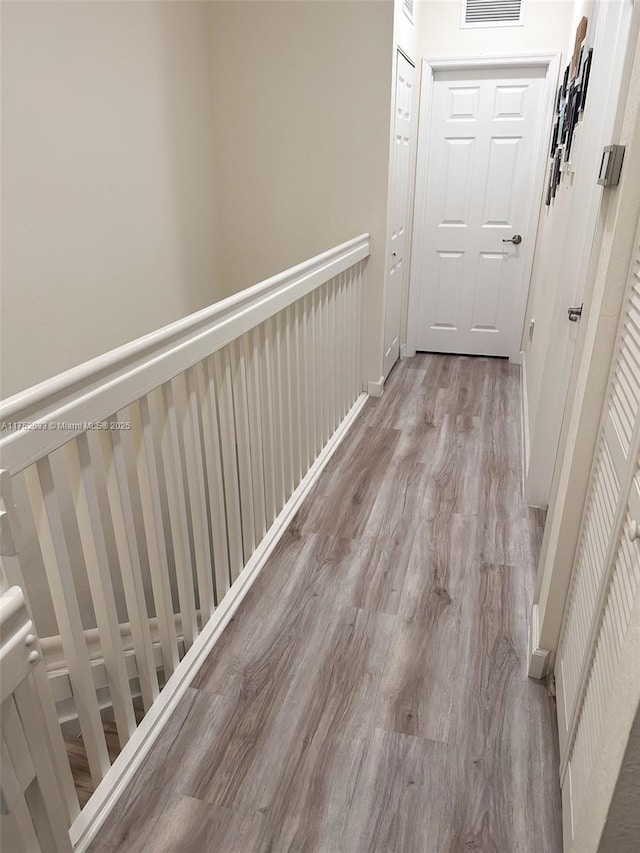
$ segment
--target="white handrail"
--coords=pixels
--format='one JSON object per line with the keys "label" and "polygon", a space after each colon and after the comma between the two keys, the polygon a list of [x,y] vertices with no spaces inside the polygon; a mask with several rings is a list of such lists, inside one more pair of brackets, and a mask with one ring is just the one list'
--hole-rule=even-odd
{"label": "white handrail", "polygon": [[311,291],[321,282],[337,275],[370,254],[370,237],[364,234],[201,310],[55,376],[0,402],[0,467],[14,474],[61,446],[74,436],[85,430],[81,427],[41,429],[37,428],[11,429],[6,424],[81,424],[100,421],[227,344]]}

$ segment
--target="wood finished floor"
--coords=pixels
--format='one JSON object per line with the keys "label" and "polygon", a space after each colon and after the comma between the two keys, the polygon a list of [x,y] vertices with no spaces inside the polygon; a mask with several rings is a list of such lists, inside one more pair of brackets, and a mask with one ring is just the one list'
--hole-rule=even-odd
{"label": "wood finished floor", "polygon": [[502,360],[422,355],[396,365],[382,398],[368,403],[178,707],[161,738],[93,843],[92,853],[285,853],[459,853],[558,853],[562,850],[554,705],[543,686],[526,678],[527,622],[544,519],[521,500],[519,369]]}

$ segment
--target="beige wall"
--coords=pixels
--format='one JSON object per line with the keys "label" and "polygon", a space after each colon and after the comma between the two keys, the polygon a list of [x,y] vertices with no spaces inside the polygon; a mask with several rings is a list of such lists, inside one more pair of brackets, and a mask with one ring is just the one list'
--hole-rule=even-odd
{"label": "beige wall", "polygon": [[212,302],[220,296],[215,237],[213,130],[209,78],[206,3],[140,2],[4,2],[2,29],[2,344],[1,397],[9,395]]}
{"label": "beige wall", "polygon": [[221,213],[220,243],[224,246],[223,277],[227,293],[250,284],[368,230],[374,241],[365,300],[366,357],[365,379],[377,378],[381,372],[384,265],[392,61],[393,3],[387,2],[226,2],[210,4],[212,77],[217,161],[224,166],[218,176],[218,197]]}

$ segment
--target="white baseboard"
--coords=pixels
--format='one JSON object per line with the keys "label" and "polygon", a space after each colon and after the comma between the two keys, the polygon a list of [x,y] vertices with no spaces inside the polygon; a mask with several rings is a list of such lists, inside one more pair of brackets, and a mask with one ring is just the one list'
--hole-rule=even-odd
{"label": "white baseboard", "polygon": [[373,397],[381,397],[383,392],[385,379],[384,376],[381,375],[378,380],[372,381],[368,381],[367,386],[367,390],[368,396]]}
{"label": "white baseboard", "polygon": [[539,680],[545,678],[548,673],[549,662],[551,654],[550,650],[540,648],[537,644],[539,637],[539,620],[538,605],[534,604],[532,609],[531,620],[529,631],[528,646],[529,650],[528,677]]}
{"label": "white baseboard", "polygon": [[347,433],[367,400],[367,396],[363,393],[358,399],[292,495],[246,565],[165,686],[160,695],[110,769],[70,830],[74,853],[85,853],[95,836],[147,755],[200,667],[214,646],[281,538],[298,509]]}

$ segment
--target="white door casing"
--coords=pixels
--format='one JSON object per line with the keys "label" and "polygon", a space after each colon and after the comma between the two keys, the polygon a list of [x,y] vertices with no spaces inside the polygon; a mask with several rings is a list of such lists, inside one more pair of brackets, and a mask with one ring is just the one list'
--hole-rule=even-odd
{"label": "white door casing", "polygon": [[410,211],[409,207],[411,171],[411,146],[414,109],[415,68],[402,53],[398,50],[394,110],[394,126],[391,172],[389,240],[388,251],[389,263],[387,281],[385,318],[383,375],[385,379],[399,357],[403,298],[406,279],[407,261],[407,240]]}
{"label": "white door casing", "polygon": [[[557,57],[541,57],[537,60],[487,60],[484,68],[481,62],[424,63],[422,107],[427,122],[421,121],[418,148],[418,174],[407,353],[420,350],[518,357],[544,173],[543,146],[547,145],[546,117],[551,101],[549,78],[557,68]],[[520,245],[502,242],[518,234],[523,237]]]}

